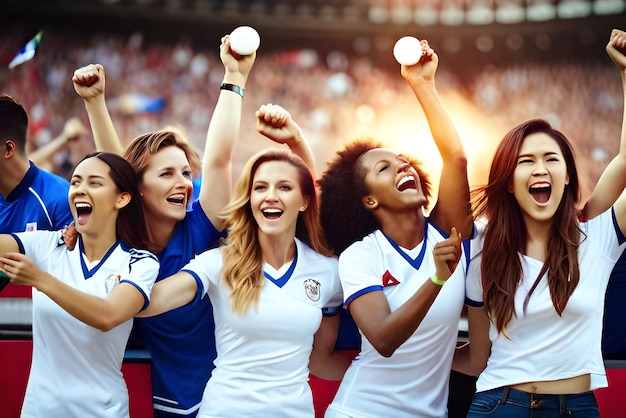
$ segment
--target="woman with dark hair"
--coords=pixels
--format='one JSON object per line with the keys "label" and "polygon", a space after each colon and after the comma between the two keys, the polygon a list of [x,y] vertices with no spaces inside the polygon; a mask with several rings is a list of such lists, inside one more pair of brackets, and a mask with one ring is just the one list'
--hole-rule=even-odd
{"label": "woman with dark hair", "polygon": [[361,351],[344,376],[336,396],[326,412],[326,417],[440,417],[445,415],[450,371],[464,296],[464,263],[459,263],[461,256],[461,237],[470,237],[472,230],[465,154],[459,136],[436,91],[434,79],[439,56],[422,40],[422,57],[416,65],[403,65],[401,71],[422,107],[443,161],[440,183],[435,205],[427,217],[425,210],[429,203],[430,185],[428,178],[415,160],[369,141],[358,141],[348,145],[332,160],[321,178],[321,221],[330,245],[339,257],[339,270],[345,306],[350,312],[363,337]]}
{"label": "woman with dark hair", "polygon": [[8,276],[12,283],[33,286],[33,354],[30,374],[21,417],[41,417],[92,416],[116,418],[129,416],[128,393],[121,371],[125,347],[130,333],[134,316],[149,304],[151,289],[157,276],[159,265],[155,255],[145,250],[142,212],[138,199],[139,193],[135,174],[131,165],[118,155],[109,153],[96,153],[88,156],[77,165],[71,177],[68,197],[78,235],[78,244],[73,250],[63,245],[60,231],[35,231],[0,236],[0,270]]}
{"label": "woman with dark hair", "polygon": [[[580,188],[573,150],[566,136],[542,119],[530,120],[515,127],[504,136],[494,155],[487,185],[477,190],[475,201],[476,216],[486,221],[478,229],[476,246],[480,251],[471,259],[467,282],[467,297],[470,332],[471,371],[480,374],[468,417],[528,417],[537,414],[547,418],[565,416],[600,417],[593,390],[608,386],[601,351],[602,322],[604,299],[610,273],[625,247],[626,217],[626,197],[617,199],[626,184],[626,116],[625,112],[619,153],[606,169],[585,208],[579,212]],[[620,70],[626,100],[626,33],[614,30],[606,50]]]}
{"label": "woman with dark hair", "polygon": [[286,150],[267,150],[248,160],[236,185],[233,198],[221,213],[228,230],[228,236],[220,247],[200,254],[177,274],[159,282],[154,287],[151,305],[141,316],[155,315],[183,305],[196,298],[208,294],[214,308],[217,354],[214,371],[205,389],[198,417],[314,417],[312,393],[308,383],[309,372],[324,379],[340,380],[349,362],[347,358],[334,352],[339,320],[337,313],[341,305],[341,289],[337,274],[337,260],[329,256],[318,217],[318,206],[314,180],[306,164],[298,157]]}

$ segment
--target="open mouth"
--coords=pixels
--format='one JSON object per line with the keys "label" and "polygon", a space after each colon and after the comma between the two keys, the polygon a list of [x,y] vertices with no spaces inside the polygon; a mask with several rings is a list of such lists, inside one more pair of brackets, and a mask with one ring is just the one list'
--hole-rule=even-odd
{"label": "open mouth", "polygon": [[551,186],[534,186],[529,189],[529,192],[533,197],[536,202],[542,204],[546,203],[549,199],[551,194]]}
{"label": "open mouth", "polygon": [[264,218],[272,220],[277,219],[281,217],[283,213],[283,211],[278,209],[266,209],[261,211],[264,217]]}
{"label": "open mouth", "polygon": [[77,221],[79,225],[83,225],[86,224],[93,210],[92,206],[90,204],[86,203],[76,203],[76,205]]}
{"label": "open mouth", "polygon": [[405,176],[398,182],[396,186],[397,190],[402,191],[409,189],[413,189],[416,190],[417,188],[416,182],[414,178],[411,176]]}
{"label": "open mouth", "polygon": [[168,197],[165,199],[170,203],[174,203],[172,204],[183,206],[185,201],[185,195],[181,194],[176,194]]}

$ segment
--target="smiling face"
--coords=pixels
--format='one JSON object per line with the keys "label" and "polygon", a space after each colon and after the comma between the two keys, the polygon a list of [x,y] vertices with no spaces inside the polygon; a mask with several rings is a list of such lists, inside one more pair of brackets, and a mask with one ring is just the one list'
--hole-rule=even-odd
{"label": "smiling face", "polygon": [[308,207],[308,197],[303,196],[297,169],[290,163],[283,161],[268,161],[260,164],[254,175],[250,192],[250,203],[253,216],[258,226],[260,234],[271,235],[289,234],[295,236],[296,226],[299,213]]}
{"label": "smiling face", "polygon": [[566,185],[569,181],[566,162],[558,143],[550,136],[544,133],[534,133],[524,139],[519,150],[517,162],[512,181],[512,190],[519,205],[525,220],[548,221],[553,218],[563,197]]}
{"label": "smiling face", "polygon": [[171,221],[179,221],[185,218],[187,201],[191,198],[192,186],[192,172],[186,156],[183,150],[175,146],[169,146],[160,150],[152,156],[143,174],[140,186],[140,191],[143,197],[142,202],[147,220],[159,219]]}
{"label": "smiling face", "polygon": [[110,175],[110,167],[98,158],[92,157],[84,160],[76,167],[71,178],[68,197],[71,210],[75,220],[75,229],[82,234],[95,234],[106,230],[109,226],[114,232],[119,211],[130,201],[130,194],[120,192]]}
{"label": "smiling face", "polygon": [[368,195],[363,198],[363,205],[370,210],[384,208],[394,210],[414,209],[424,205],[427,201],[421,187],[419,175],[406,158],[390,150],[378,148],[364,153],[360,158],[360,165],[365,173],[365,183],[369,191]]}

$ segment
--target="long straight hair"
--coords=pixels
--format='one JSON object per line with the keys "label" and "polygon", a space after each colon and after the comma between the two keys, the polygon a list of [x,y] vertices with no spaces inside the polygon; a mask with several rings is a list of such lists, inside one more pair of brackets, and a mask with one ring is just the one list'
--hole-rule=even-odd
{"label": "long straight hair", "polygon": [[496,150],[491,166],[488,185],[473,192],[474,213],[477,218],[485,216],[488,221],[482,253],[481,273],[485,306],[495,324],[498,332],[503,332],[515,313],[514,298],[515,292],[522,280],[522,268],[519,254],[525,253],[528,240],[528,234],[520,207],[513,193],[509,193],[520,149],[525,138],[534,133],[545,133],[556,141],[563,155],[566,164],[569,182],[565,187],[564,195],[555,213],[546,245],[546,260],[534,284],[526,296],[523,308],[525,312],[525,308],[540,279],[547,271],[550,294],[556,312],[561,315],[579,281],[578,249],[580,244],[581,231],[579,227],[577,204],[580,198],[579,181],[572,146],[565,136],[543,119],[534,119],[518,125],[506,134]]}
{"label": "long straight hair", "polygon": [[219,215],[224,219],[228,234],[221,248],[224,262],[222,272],[222,280],[231,290],[232,311],[243,314],[253,305],[257,308],[262,287],[265,281],[262,268],[263,262],[261,249],[258,240],[258,225],[253,216],[250,201],[251,190],[255,173],[263,163],[274,161],[287,162],[297,169],[299,183],[303,196],[308,197],[310,202],[307,208],[298,215],[295,236],[317,252],[325,255],[329,254],[319,221],[319,210],[315,185],[311,172],[300,158],[288,151],[271,149],[261,152],[248,160],[235,187],[234,195],[229,203]]}

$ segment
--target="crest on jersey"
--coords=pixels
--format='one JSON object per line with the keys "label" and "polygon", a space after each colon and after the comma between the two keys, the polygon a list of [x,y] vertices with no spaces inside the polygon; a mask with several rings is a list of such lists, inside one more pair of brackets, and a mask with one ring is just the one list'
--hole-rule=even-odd
{"label": "crest on jersey", "polygon": [[383,287],[395,286],[396,285],[400,284],[400,282],[387,270],[384,274],[382,278],[382,283]]}
{"label": "crest on jersey", "polygon": [[307,279],[304,283],[305,291],[307,296],[313,301],[319,301],[320,297],[320,283],[313,279]]}
{"label": "crest on jersey", "polygon": [[105,286],[107,293],[109,293],[119,284],[121,277],[120,275],[111,274],[110,273],[105,280]]}

